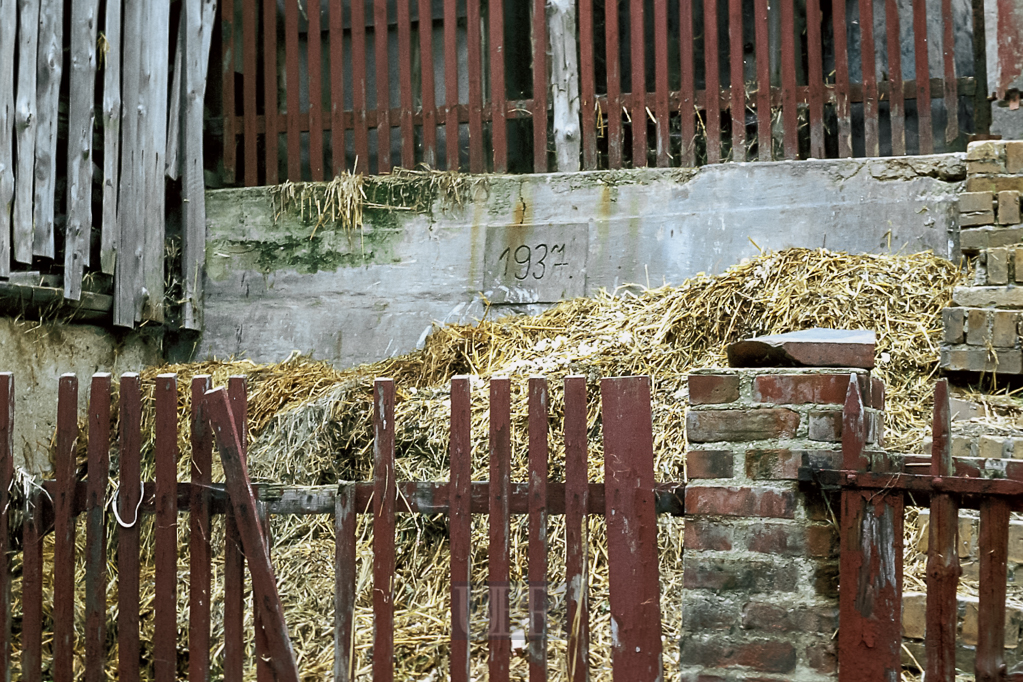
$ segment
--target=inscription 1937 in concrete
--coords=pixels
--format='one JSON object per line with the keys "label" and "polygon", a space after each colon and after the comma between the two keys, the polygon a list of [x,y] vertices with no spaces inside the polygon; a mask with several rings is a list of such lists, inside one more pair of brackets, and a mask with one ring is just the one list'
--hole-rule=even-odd
{"label": "inscription 1937 in concrete", "polygon": [[584,295],[588,239],[588,225],[582,223],[563,225],[536,225],[496,226],[488,228],[485,247],[483,290],[489,301],[494,304],[537,303],[555,303],[565,299]]}

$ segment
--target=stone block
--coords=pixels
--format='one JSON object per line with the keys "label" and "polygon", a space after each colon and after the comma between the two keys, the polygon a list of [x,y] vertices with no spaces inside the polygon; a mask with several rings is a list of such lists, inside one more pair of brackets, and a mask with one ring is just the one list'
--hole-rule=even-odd
{"label": "stone block", "polygon": [[1004,143],[1005,153],[1005,163],[1007,172],[1016,174],[1023,173],[1023,141],[1008,141]]}
{"label": "stone block", "polygon": [[691,374],[688,379],[689,395],[689,402],[694,405],[705,404],[720,404],[733,402],[739,398],[739,376],[737,375]]}
{"label": "stone block", "polygon": [[950,416],[952,421],[967,421],[977,416],[981,416],[983,412],[978,404],[951,396],[949,398]]}
{"label": "stone block", "polygon": [[1009,279],[1008,268],[1009,249],[1005,247],[990,248],[987,252],[987,283],[990,285],[1003,285],[1007,284]]}
{"label": "stone block", "polygon": [[1015,225],[1021,223],[1020,202],[1020,191],[1000,191],[998,194],[998,223],[1002,225]]}
{"label": "stone block", "polygon": [[993,210],[964,213],[960,213],[960,225],[963,227],[972,227],[990,225],[994,224],[995,220],[995,214]]}
{"label": "stone block", "polygon": [[982,161],[967,161],[967,173],[970,175],[1005,173],[1006,169],[1004,162],[1000,160],[986,160]]}
{"label": "stone block", "polygon": [[904,637],[915,639],[924,639],[926,632],[926,593],[916,592],[904,592],[902,599],[903,608],[902,615],[902,628]]}
{"label": "stone block", "polygon": [[991,341],[994,346],[1002,348],[1012,348],[1016,346],[1018,337],[1018,325],[1019,317],[1018,313],[1005,311],[994,311],[991,316],[992,318],[992,324]]}
{"label": "stone block", "polygon": [[1004,226],[1000,228],[991,230],[988,239],[988,246],[992,247],[1016,245],[1023,241],[1023,227],[1017,226]]}
{"label": "stone block", "polygon": [[1008,439],[1009,441],[1008,451],[1010,457],[1018,459],[1023,459],[1023,438],[1017,437],[1012,437]]}
{"label": "stone block", "polygon": [[967,192],[959,195],[958,202],[960,212],[980,212],[992,210],[994,206],[994,194],[991,192]]}
{"label": "stone block", "polygon": [[960,248],[965,252],[976,252],[988,247],[989,243],[990,230],[984,229],[963,229],[960,233]]}
{"label": "stone block", "polygon": [[964,343],[965,318],[965,311],[961,308],[946,308],[942,310],[943,330],[943,338],[945,343],[956,344]]}
{"label": "stone block", "polygon": [[966,436],[961,436],[957,435],[952,437],[951,444],[951,453],[952,457],[973,457],[973,439]]}
{"label": "stone block", "polygon": [[1005,150],[1004,146],[998,141],[990,140],[982,140],[968,143],[966,158],[967,161],[973,161],[996,160],[1004,158]]}
{"label": "stone block", "polygon": [[798,429],[801,415],[791,410],[783,408],[769,409],[729,410],[689,410],[687,417],[687,434],[690,442],[708,442],[723,441],[740,442],[793,437]]}
{"label": "stone block", "polygon": [[991,459],[999,459],[1003,458],[1004,444],[1004,440],[1001,436],[987,435],[982,435],[978,440],[978,456],[982,458]]}
{"label": "stone block", "polygon": [[876,334],[872,331],[813,328],[799,331],[751,338],[727,345],[726,351],[730,367],[832,367],[872,369],[875,364]]}
{"label": "stone block", "polygon": [[697,450],[687,452],[685,461],[686,475],[688,479],[702,479],[733,478],[733,464],[734,456],[732,452],[727,450]]}
{"label": "stone block", "polygon": [[1023,176],[1007,175],[981,175],[969,177],[966,182],[965,188],[967,192],[996,192],[1008,190],[1023,191]]}
{"label": "stone block", "polygon": [[1023,309],[1023,287],[1007,286],[1002,287],[992,286],[990,287],[955,287],[953,294],[953,305],[965,307],[980,308]]}
{"label": "stone block", "polygon": [[967,344],[977,346],[987,346],[990,338],[990,332],[988,328],[988,317],[989,311],[981,308],[974,308],[967,311],[967,321],[966,340]]}
{"label": "stone block", "polygon": [[685,492],[685,507],[687,515],[705,515],[771,518],[793,518],[797,504],[794,492],[761,488],[733,487],[688,486]]}

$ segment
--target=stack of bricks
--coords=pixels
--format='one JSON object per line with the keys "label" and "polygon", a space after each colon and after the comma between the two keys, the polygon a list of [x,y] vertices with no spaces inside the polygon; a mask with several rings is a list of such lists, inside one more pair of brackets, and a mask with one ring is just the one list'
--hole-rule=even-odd
{"label": "stack of bricks", "polygon": [[974,259],[976,277],[971,286],[956,288],[953,297],[953,307],[944,310],[944,335],[941,357],[941,368],[952,371],[991,372],[1002,374],[1023,374],[1023,350],[1020,343],[1020,311],[1023,307],[1023,226],[1021,216],[1021,194],[1023,190],[1023,141],[983,141],[971,143],[968,148],[966,191],[959,196],[960,244],[963,254]]}
{"label": "stack of bricks", "polygon": [[866,409],[868,449],[881,447],[884,386],[865,370],[752,368],[698,371],[689,377],[688,437],[683,610],[683,636],[680,662],[683,681],[695,682],[791,680],[809,682],[837,679],[837,666],[834,634],[838,626],[837,562],[838,538],[828,505],[815,488],[803,489],[797,481],[801,465],[841,468],[842,409],[852,373],[857,376]]}

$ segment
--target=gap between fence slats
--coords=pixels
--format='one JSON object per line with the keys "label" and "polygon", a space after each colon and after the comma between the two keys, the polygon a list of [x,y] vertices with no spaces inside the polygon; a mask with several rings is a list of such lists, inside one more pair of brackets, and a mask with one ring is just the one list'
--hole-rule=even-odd
{"label": "gap between fence slats", "polygon": [[118,679],[123,682],[138,682],[140,649],[139,632],[139,560],[140,542],[139,503],[141,495],[140,475],[141,425],[141,395],[139,374],[122,374],[119,395],[120,417],[119,481],[117,495],[117,507],[119,514],[117,565],[118,569]]}
{"label": "gap between fence slats", "polygon": [[529,599],[529,640],[528,645],[530,682],[545,682],[547,678],[547,563],[548,547],[546,502],[547,498],[548,462],[548,392],[546,379],[542,377],[531,377],[528,384],[529,394],[528,457],[529,481],[528,577]]}
{"label": "gap between fence slats", "polygon": [[457,376],[452,379],[451,386],[450,458],[451,464],[449,496],[450,557],[451,577],[451,646],[450,675],[452,682],[468,682],[470,665],[469,628],[470,600],[471,486],[471,416],[470,379],[465,376]]}

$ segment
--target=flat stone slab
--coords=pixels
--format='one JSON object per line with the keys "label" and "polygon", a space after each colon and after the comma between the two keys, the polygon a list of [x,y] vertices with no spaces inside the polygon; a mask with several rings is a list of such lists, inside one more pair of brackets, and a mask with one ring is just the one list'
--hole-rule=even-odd
{"label": "flat stone slab", "polygon": [[726,349],[730,367],[844,367],[870,369],[875,366],[874,358],[876,342],[875,332],[866,330],[842,330],[816,328],[795,332],[747,339],[729,345]]}
{"label": "flat stone slab", "polygon": [[952,305],[976,308],[989,308],[1018,309],[1023,308],[1023,286],[980,286],[978,287],[954,287]]}

